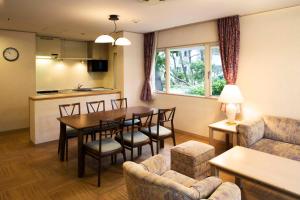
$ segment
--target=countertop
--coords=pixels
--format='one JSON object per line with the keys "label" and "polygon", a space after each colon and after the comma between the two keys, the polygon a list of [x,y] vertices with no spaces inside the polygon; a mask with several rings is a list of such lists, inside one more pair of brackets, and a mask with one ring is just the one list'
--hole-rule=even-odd
{"label": "countertop", "polygon": [[34,101],[43,100],[55,99],[62,98],[78,97],[85,96],[101,95],[106,94],[110,94],[121,93],[121,91],[117,89],[110,89],[108,90],[102,90],[84,91],[75,91],[69,90],[61,92],[55,93],[37,94],[33,96],[30,96],[29,99]]}

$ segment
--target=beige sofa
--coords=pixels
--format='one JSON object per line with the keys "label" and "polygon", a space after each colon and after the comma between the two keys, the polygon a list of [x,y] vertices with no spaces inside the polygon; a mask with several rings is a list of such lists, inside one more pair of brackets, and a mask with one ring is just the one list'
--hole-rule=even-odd
{"label": "beige sofa", "polygon": [[146,160],[140,164],[128,161],[123,164],[124,174],[129,200],[161,200],[165,199],[170,200],[196,200],[200,199],[221,200],[241,200],[241,191],[235,184],[227,182],[223,184],[220,178],[214,177],[209,177],[200,181],[191,178],[172,170],[170,170],[163,156],[157,155]]}
{"label": "beige sofa", "polygon": [[246,121],[239,124],[237,128],[239,133],[239,141],[241,146],[248,147],[257,150],[276,155],[299,161],[300,161],[300,121],[298,120],[288,118],[269,116],[265,116],[260,119],[250,121]]}
{"label": "beige sofa", "polygon": [[[283,157],[295,160],[300,162],[300,121],[292,119],[279,117],[269,116],[265,116],[257,120],[245,121],[237,126],[240,145],[246,147],[260,151]],[[275,192],[274,190],[243,180],[242,182],[244,190],[243,197],[244,200],[262,199],[283,200],[295,200],[295,198],[287,196],[279,192]]]}

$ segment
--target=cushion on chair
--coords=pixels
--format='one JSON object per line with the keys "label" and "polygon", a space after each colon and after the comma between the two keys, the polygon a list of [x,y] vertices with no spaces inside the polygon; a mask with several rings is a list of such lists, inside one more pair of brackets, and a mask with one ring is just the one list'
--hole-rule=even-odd
{"label": "cushion on chair", "polygon": [[[121,144],[114,140],[115,139],[109,138],[104,138],[106,139],[102,139],[101,148],[101,152],[104,153],[116,150],[122,149],[122,148]],[[99,151],[99,140],[97,140],[95,141],[89,142],[85,144],[86,147],[96,151]]]}
{"label": "cushion on chair", "polygon": [[[133,143],[136,144],[143,142],[145,142],[149,141],[149,137],[142,133],[143,132],[137,131],[133,133]],[[123,136],[124,142],[130,143],[131,141],[131,132],[126,132],[128,133],[123,133]],[[119,135],[115,137],[119,138],[117,139],[120,140],[120,136]]]}
{"label": "cushion on chair", "polygon": [[75,129],[71,127],[67,126],[66,129],[66,134],[68,138],[77,137],[78,133],[79,132]]}
{"label": "cushion on chair", "polygon": [[287,158],[294,160],[300,161],[300,146],[298,145],[287,143],[270,139],[263,138],[250,147],[252,149],[253,149],[264,152],[279,156]]}
{"label": "cushion on chair", "polygon": [[[172,134],[172,131],[169,129],[159,125],[159,136],[167,136]],[[152,126],[151,129],[151,135],[153,136],[157,136],[157,126],[155,125],[156,126]],[[143,127],[142,132],[149,133],[149,129],[148,128],[144,128]]]}
{"label": "cushion on chair", "polygon": [[189,177],[172,170],[169,170],[167,171],[163,174],[161,176],[172,180],[187,187],[190,187],[198,182],[196,179],[193,179]]}
{"label": "cushion on chair", "polygon": [[[132,125],[132,120],[125,120],[124,123],[125,126],[128,126]],[[134,124],[136,124],[140,122],[140,120],[138,119],[134,119]]]}
{"label": "cushion on chair", "polygon": [[208,198],[216,189],[217,188],[222,184],[222,180],[221,179],[217,177],[211,176],[212,177],[208,177],[200,181],[198,181],[191,186],[192,188],[196,189],[199,193],[200,198]]}

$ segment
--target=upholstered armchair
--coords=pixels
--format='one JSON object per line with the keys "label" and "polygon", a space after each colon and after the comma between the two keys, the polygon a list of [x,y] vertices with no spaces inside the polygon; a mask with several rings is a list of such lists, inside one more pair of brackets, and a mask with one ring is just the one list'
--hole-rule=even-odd
{"label": "upholstered armchair", "polygon": [[172,200],[196,200],[200,199],[219,200],[241,200],[241,191],[235,184],[227,182],[222,183],[222,180],[216,177],[209,177],[199,181],[186,176],[170,169],[166,161],[162,155],[156,155],[139,164],[130,161],[124,162],[123,167],[124,175],[127,188],[128,196],[130,200],[161,200],[165,199]]}

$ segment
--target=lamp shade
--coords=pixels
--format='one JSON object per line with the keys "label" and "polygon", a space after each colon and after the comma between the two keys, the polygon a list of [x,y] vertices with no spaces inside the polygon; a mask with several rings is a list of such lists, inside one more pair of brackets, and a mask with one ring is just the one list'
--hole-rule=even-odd
{"label": "lamp shade", "polygon": [[222,91],[220,96],[219,97],[218,101],[224,103],[242,103],[244,99],[240,91],[238,86],[236,85],[225,85],[225,86]]}
{"label": "lamp shade", "polygon": [[131,45],[131,43],[127,38],[122,37],[118,38],[115,42],[115,45],[122,46],[126,46]]}
{"label": "lamp shade", "polygon": [[100,36],[96,38],[95,43],[114,43],[115,39],[114,41],[114,38],[108,35],[100,35]]}

